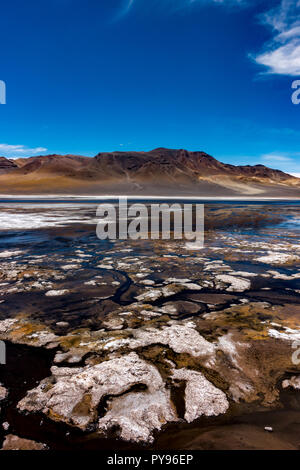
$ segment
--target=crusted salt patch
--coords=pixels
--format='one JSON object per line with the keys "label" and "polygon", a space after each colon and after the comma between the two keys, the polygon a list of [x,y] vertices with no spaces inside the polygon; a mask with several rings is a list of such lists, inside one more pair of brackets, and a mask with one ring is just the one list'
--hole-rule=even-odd
{"label": "crusted salt patch", "polygon": [[4,400],[7,396],[8,392],[6,388],[2,386],[1,382],[0,384],[0,402]]}
{"label": "crusted salt patch", "polygon": [[44,283],[42,283],[37,281],[33,283],[32,283],[31,287],[42,290],[46,288],[45,287]]}
{"label": "crusted salt patch", "polygon": [[40,411],[47,415],[83,429],[87,429],[88,425],[93,422],[97,413],[97,408],[103,396],[118,395],[125,392],[135,385],[142,384],[147,387],[147,392],[151,394],[165,389],[164,383],[156,367],[139,358],[137,354],[133,352],[125,356],[111,359],[95,365],[78,368],[51,367],[52,376],[42,381],[39,386],[29,392],[17,405],[20,410],[32,412]]}
{"label": "crusted salt patch", "polygon": [[190,279],[184,278],[183,279],[179,278],[167,278],[164,282],[164,284],[168,284],[172,283],[183,284],[190,283],[191,281]]}
{"label": "crusted salt patch", "polygon": [[232,268],[228,265],[227,265],[222,261],[213,261],[211,262],[205,263],[204,271],[212,271],[216,270],[221,271],[232,271]]}
{"label": "crusted salt patch", "polygon": [[153,442],[152,432],[155,430],[160,430],[162,426],[168,422],[178,420],[170,400],[170,392],[164,389],[155,391],[151,394],[146,392],[134,393],[130,393],[124,396],[113,398],[109,404],[109,409],[105,416],[99,420],[98,426],[100,431],[108,431],[116,426],[120,427],[120,436],[124,441],[145,442]]}
{"label": "crusted salt patch", "polygon": [[141,284],[148,285],[150,286],[155,284],[155,281],[153,281],[149,279],[145,279],[145,280],[140,281]]}
{"label": "crusted salt patch", "polygon": [[186,353],[196,357],[203,357],[209,359],[214,355],[216,346],[204,339],[195,329],[195,324],[192,322],[182,323],[170,322],[169,326],[165,326],[161,329],[152,328],[132,330],[133,339],[128,340],[128,344],[131,349],[133,349],[159,343],[161,344],[168,345],[175,353]]}
{"label": "crusted salt patch", "polygon": [[255,277],[259,275],[257,273],[241,271],[236,271],[238,272],[233,272],[230,274],[234,276],[251,277]]}
{"label": "crusted salt patch", "polygon": [[186,381],[185,398],[185,413],[184,418],[189,423],[202,416],[217,416],[226,413],[229,407],[229,403],[224,392],[217,388],[210,382],[205,377],[202,373],[196,371],[185,369],[174,369],[172,375],[173,379]]}
{"label": "crusted salt patch", "polygon": [[296,390],[300,390],[300,376],[293,376],[289,379],[283,380],[282,384],[282,388],[287,389],[285,388],[291,387],[295,389]]}
{"label": "crusted salt patch", "polygon": [[284,253],[278,252],[274,252],[270,251],[269,250],[268,255],[260,257],[254,259],[254,261],[256,261],[267,264],[279,264],[277,265],[295,262],[299,260],[300,260],[299,256]]}
{"label": "crusted salt patch", "polygon": [[247,279],[245,279],[231,275],[226,274],[216,275],[216,279],[226,284],[230,284],[230,287],[226,289],[229,292],[243,292],[250,289],[251,287],[251,282]]}
{"label": "crusted salt patch", "polygon": [[184,287],[189,290],[202,290],[202,286],[198,285],[200,284],[191,283],[187,283],[182,285],[184,286]]}
{"label": "crusted salt patch", "polygon": [[159,289],[150,289],[148,290],[142,294],[139,295],[135,297],[138,301],[154,301],[162,297],[162,291]]}
{"label": "crusted salt patch", "polygon": [[65,295],[69,293],[69,291],[68,289],[64,289],[62,290],[51,290],[47,292],[46,292],[45,296],[50,297],[61,296]]}
{"label": "crusted salt patch", "polygon": [[15,251],[6,251],[0,252],[0,258],[8,258],[19,255],[23,253],[23,251],[17,250]]}
{"label": "crusted salt patch", "polygon": [[218,339],[218,349],[224,352],[231,360],[233,364],[237,367],[239,367],[238,361],[239,355],[237,349],[237,345],[245,347],[247,345],[239,343],[238,343],[233,340],[232,334],[228,333],[228,334],[223,336]]}
{"label": "crusted salt patch", "polygon": [[178,278],[169,278],[164,281],[164,284],[173,284],[178,285],[184,288],[184,289],[195,290],[201,290],[202,288],[199,284],[193,283],[191,279],[183,278],[184,279]]}
{"label": "crusted salt patch", "polygon": [[25,338],[29,340],[29,342],[33,341],[33,345],[37,347],[47,346],[50,347],[52,342],[54,347],[59,337],[50,331],[45,330],[41,330],[37,332],[30,335]]}
{"label": "crusted salt patch", "polygon": [[62,269],[65,270],[78,269],[78,264],[69,264],[61,266]]}
{"label": "crusted salt patch", "polygon": [[38,329],[38,326],[35,325],[35,331],[30,334],[23,332],[23,328],[29,326],[33,326],[23,321],[18,320],[20,319],[7,319],[0,322],[0,338],[4,339],[8,339],[16,343],[23,344],[30,344],[36,347],[41,347],[46,346],[48,348],[58,344],[56,344],[59,337],[49,330],[43,329]]}
{"label": "crusted salt patch", "polygon": [[84,282],[84,285],[88,285],[95,286],[97,285],[97,282],[95,280],[92,280]]}
{"label": "crusted salt patch", "polygon": [[288,274],[283,274],[276,271],[271,270],[267,272],[270,273],[273,277],[275,279],[288,280],[292,280],[300,278],[300,273]]}
{"label": "crusted salt patch", "polygon": [[8,319],[0,321],[0,334],[7,333],[13,326],[19,320],[15,319]]}
{"label": "crusted salt patch", "polygon": [[114,269],[113,266],[110,265],[100,264],[96,266],[98,267],[97,268],[103,269],[107,269],[110,270]]}
{"label": "crusted salt patch", "polygon": [[[275,329],[269,329],[268,332],[269,336],[274,338],[283,340],[288,341],[300,341],[300,330],[296,330],[286,327],[281,327],[281,325],[278,325],[279,326],[285,330],[283,331],[279,331]],[[277,326],[275,323],[274,326]]]}

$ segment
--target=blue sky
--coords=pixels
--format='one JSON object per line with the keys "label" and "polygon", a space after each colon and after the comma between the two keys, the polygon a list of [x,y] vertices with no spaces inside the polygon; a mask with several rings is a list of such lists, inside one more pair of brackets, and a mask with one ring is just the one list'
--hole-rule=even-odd
{"label": "blue sky", "polygon": [[52,153],[73,153],[93,156],[100,151],[127,150],[148,150],[157,147],[185,148],[191,150],[203,150],[224,162],[236,164],[264,164],[300,175],[300,106],[291,104],[292,82],[300,77],[300,2],[295,0],[264,1],[260,0],[68,0],[12,0],[2,4],[0,37],[1,45],[0,79],[7,83],[7,105],[0,105],[0,155],[15,157]]}

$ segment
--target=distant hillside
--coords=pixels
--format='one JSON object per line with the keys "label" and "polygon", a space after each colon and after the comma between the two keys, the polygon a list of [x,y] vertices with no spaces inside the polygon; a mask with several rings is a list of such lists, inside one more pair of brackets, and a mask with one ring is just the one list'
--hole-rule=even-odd
{"label": "distant hillside", "polygon": [[0,175],[3,174],[5,174],[12,170],[17,168],[17,164],[12,160],[10,160],[4,157],[0,157]]}
{"label": "distant hillside", "polygon": [[191,152],[184,150],[178,150],[160,148],[147,152],[123,152],[101,153],[92,158],[74,155],[55,155],[39,156],[14,160],[0,158],[0,194],[34,194],[123,195],[192,196],[211,197],[234,196],[269,197],[300,197],[300,179],[280,171],[262,165],[248,166],[237,166],[221,163],[213,157],[203,152]]}

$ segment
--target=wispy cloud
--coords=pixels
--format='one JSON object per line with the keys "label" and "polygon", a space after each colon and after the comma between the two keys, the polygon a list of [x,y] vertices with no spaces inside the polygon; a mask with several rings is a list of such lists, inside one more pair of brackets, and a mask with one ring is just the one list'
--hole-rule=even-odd
{"label": "wispy cloud", "polygon": [[118,12],[117,20],[123,17],[131,11],[135,7],[139,6],[143,6],[143,8],[158,8],[162,10],[167,11],[170,13],[193,7],[199,5],[207,5],[211,4],[227,6],[234,6],[247,4],[249,0],[122,0],[119,13]]}
{"label": "wispy cloud", "polygon": [[283,152],[275,151],[270,153],[261,155],[260,158],[261,162],[266,165],[273,168],[281,169],[281,170],[294,175],[298,172],[300,175],[300,160],[299,162],[300,153],[299,151],[291,152]]}
{"label": "wispy cloud", "polygon": [[291,157],[281,154],[275,154],[272,153],[268,154],[262,155],[261,159],[266,162],[290,162],[292,161]]}
{"label": "wispy cloud", "polygon": [[14,156],[19,156],[17,157],[34,155],[46,152],[48,148],[40,147],[30,148],[23,145],[10,145],[5,143],[1,143],[3,144],[0,144],[0,155],[2,156],[6,156],[10,158]]}
{"label": "wispy cloud", "polygon": [[257,63],[266,67],[267,73],[284,75],[297,76],[300,74],[300,0],[281,0],[280,5],[261,16],[261,20],[263,24],[271,28],[273,36],[271,40],[265,45],[263,52],[253,57]]}

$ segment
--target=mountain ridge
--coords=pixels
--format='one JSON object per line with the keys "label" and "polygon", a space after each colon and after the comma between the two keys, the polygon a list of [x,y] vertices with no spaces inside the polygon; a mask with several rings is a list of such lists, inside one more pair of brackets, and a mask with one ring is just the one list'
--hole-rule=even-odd
{"label": "mountain ridge", "polygon": [[0,194],[49,194],[60,193],[97,194],[101,195],[108,194],[141,195],[146,191],[148,195],[167,196],[178,195],[210,196],[251,195],[259,197],[260,195],[274,197],[278,193],[284,197],[300,197],[300,179],[280,170],[273,169],[261,164],[237,166],[221,162],[212,156],[202,151],[195,151],[191,152],[184,149],[169,149],[160,147],[147,152],[143,151],[125,152],[120,151],[110,152],[101,152],[93,157],[69,154],[65,155],[54,154],[15,159],[0,157]]}

